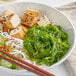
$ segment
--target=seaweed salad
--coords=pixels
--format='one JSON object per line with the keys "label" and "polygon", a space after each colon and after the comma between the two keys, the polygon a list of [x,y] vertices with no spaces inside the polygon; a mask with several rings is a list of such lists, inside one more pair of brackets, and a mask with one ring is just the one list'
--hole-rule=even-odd
{"label": "seaweed salad", "polygon": [[33,61],[36,61],[36,64],[44,64],[49,66],[57,62],[66,54],[70,47],[70,45],[68,41],[68,34],[64,32],[63,31],[61,27],[62,26],[57,25],[53,25],[53,26],[48,25],[44,27],[35,25],[36,26],[31,26],[33,27],[29,28],[27,34],[25,34],[25,38],[23,44],[23,49],[28,57]]}

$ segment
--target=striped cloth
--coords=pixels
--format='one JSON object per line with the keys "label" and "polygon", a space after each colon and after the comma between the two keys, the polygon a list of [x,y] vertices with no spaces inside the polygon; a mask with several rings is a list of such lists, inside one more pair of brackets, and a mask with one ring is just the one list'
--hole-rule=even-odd
{"label": "striped cloth", "polygon": [[[58,8],[56,9],[58,9],[66,14],[70,19],[74,25],[74,26],[76,30],[76,2],[72,2],[74,3],[71,3],[67,5],[62,6]],[[76,47],[74,47],[74,49],[72,53],[64,63],[67,68],[68,72],[69,72],[69,76],[76,76]],[[76,32],[76,31],[75,30],[75,32]],[[75,44],[76,46],[76,43]]]}

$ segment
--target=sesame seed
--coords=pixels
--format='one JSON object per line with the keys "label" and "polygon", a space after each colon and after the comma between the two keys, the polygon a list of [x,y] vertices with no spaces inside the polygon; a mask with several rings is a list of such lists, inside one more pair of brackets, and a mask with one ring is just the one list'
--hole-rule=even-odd
{"label": "sesame seed", "polygon": [[28,13],[31,15],[32,15],[32,13]]}

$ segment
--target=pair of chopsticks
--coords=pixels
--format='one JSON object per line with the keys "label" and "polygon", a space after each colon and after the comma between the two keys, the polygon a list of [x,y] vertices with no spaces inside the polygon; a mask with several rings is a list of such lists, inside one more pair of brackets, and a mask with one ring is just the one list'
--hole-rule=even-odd
{"label": "pair of chopsticks", "polygon": [[[4,57],[4,56],[0,55],[0,58],[3,59],[11,63],[14,64],[31,72],[32,72],[40,76],[56,76],[36,66],[33,65],[19,58],[14,56],[14,55],[9,54],[9,53],[5,52],[6,51],[0,50],[0,52],[9,57],[13,58],[14,59],[18,61],[14,61],[6,57]],[[16,62],[19,61],[19,62]],[[20,63],[19,62],[20,62]]]}

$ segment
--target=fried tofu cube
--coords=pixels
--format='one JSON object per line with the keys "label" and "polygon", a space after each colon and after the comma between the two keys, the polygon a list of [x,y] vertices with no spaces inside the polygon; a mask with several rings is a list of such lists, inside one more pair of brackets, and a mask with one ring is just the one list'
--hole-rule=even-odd
{"label": "fried tofu cube", "polygon": [[27,13],[36,17],[40,16],[39,15],[39,11],[36,10],[26,9],[25,13]]}
{"label": "fried tofu cube", "polygon": [[10,31],[10,35],[16,38],[23,39],[24,39],[24,34],[25,34],[23,30],[21,30],[23,29],[19,27]]}
{"label": "fried tofu cube", "polygon": [[0,24],[0,32],[8,32],[9,30],[6,26],[5,24],[1,23]]}
{"label": "fried tofu cube", "polygon": [[24,13],[24,15],[22,19],[22,22],[24,25],[31,26],[37,23],[38,18],[39,14],[39,11],[27,9],[26,10]]}
{"label": "fried tofu cube", "polygon": [[15,15],[12,11],[8,10],[5,10],[1,16],[0,19],[1,22],[2,20],[2,23],[6,25],[7,28],[12,29],[17,27],[21,22],[21,21],[20,17],[16,14]]}
{"label": "fried tofu cube", "polygon": [[50,22],[48,18],[44,15],[44,16],[40,18],[40,20],[36,23],[40,26],[44,26],[44,27],[48,24],[50,24]]}
{"label": "fried tofu cube", "polygon": [[9,29],[13,29],[17,27],[21,22],[21,21],[18,15],[16,14],[10,14],[10,15],[6,17],[5,16],[3,20],[5,21],[2,23],[6,24],[6,25]]}
{"label": "fried tofu cube", "polygon": [[13,14],[13,12],[11,12],[11,11],[7,9],[7,10],[4,11],[0,17],[0,21],[2,24],[5,20],[5,18],[11,14]]}
{"label": "fried tofu cube", "polygon": [[18,26],[20,29],[21,27],[25,34],[27,32],[28,28],[25,26],[21,24]]}
{"label": "fried tofu cube", "polygon": [[24,15],[22,19],[22,24],[29,26],[32,26],[35,22],[35,17],[29,14],[25,13],[24,14]]}
{"label": "fried tofu cube", "polygon": [[7,24],[3,24],[3,32],[8,32],[9,30],[7,26],[5,25]]}
{"label": "fried tofu cube", "polygon": [[25,13],[27,13],[35,17],[34,25],[35,24],[36,24],[38,19],[39,13],[40,12],[36,10],[26,9]]}

